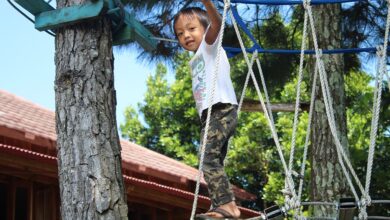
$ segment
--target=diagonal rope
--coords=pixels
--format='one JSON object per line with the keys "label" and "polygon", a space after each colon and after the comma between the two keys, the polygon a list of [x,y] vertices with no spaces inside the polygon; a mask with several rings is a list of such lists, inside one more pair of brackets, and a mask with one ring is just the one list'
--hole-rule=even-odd
{"label": "diagonal rope", "polygon": [[271,104],[268,93],[268,89],[267,89],[264,76],[260,62],[258,58],[257,57],[256,62],[257,66],[259,70],[260,79],[262,84],[265,100],[265,101],[267,108],[268,111],[263,113],[268,113],[271,120],[272,124],[276,124],[274,122],[274,117],[273,119]]}
{"label": "diagonal rope", "polygon": [[296,99],[294,115],[293,128],[291,142],[291,146],[289,162],[289,170],[291,171],[293,166],[294,154],[295,150],[296,138],[296,133],[297,129],[300,104],[300,96],[301,86],[303,75],[304,54],[305,46],[306,48],[307,28],[307,22],[308,16],[306,11],[305,10],[304,19],[303,33],[301,46],[300,61],[299,68],[298,81],[296,91]]}
{"label": "diagonal rope", "polygon": [[349,184],[356,201],[359,201],[359,198],[353,184],[348,172],[347,171],[343,159],[344,159],[350,171],[361,191],[364,192],[362,185],[359,180],[347,156],[346,155],[344,150],[337,135],[337,131],[334,120],[334,115],[332,105],[331,106],[330,94],[328,86],[326,74],[323,63],[321,59],[320,51],[318,45],[314,23],[314,20],[310,4],[310,0],[304,0],[304,6],[308,13],[309,17],[310,24],[312,32],[313,41],[315,49],[318,68],[320,77],[321,87],[323,95],[325,107],[329,125],[336,147],[339,162],[346,177],[348,184]]}
{"label": "diagonal rope", "polygon": [[[245,94],[247,86],[249,82],[250,74],[250,70],[248,70],[248,71],[244,85],[240,100],[239,102],[237,114],[239,114],[241,110]],[[250,64],[251,68],[252,67],[254,63],[254,61],[258,59],[258,54],[256,49],[252,56]]]}
{"label": "diagonal rope", "polygon": [[379,64],[379,70],[377,74],[377,89],[376,87],[377,95],[373,98],[376,98],[376,102],[374,103],[373,112],[373,125],[371,130],[370,147],[368,163],[367,168],[367,172],[365,189],[368,196],[369,191],[371,176],[371,172],[372,168],[373,158],[375,147],[375,141],[377,136],[377,132],[379,116],[380,104],[381,100],[382,88],[383,83],[382,82],[383,77],[387,71],[385,67],[387,55],[386,54],[388,43],[390,24],[390,1],[388,0],[388,10],[386,26],[384,41],[384,46],[378,49],[378,58],[380,59]]}
{"label": "diagonal rope", "polygon": [[[367,219],[366,206],[371,204],[371,199],[369,195],[372,171],[373,162],[375,151],[375,143],[377,138],[377,134],[379,117],[381,100],[383,80],[384,76],[387,72],[386,67],[387,51],[389,34],[390,24],[390,0],[387,0],[388,11],[387,12],[386,26],[383,47],[382,46],[378,48],[377,55],[379,62],[379,70],[377,71],[376,84],[374,95],[373,111],[371,129],[370,136],[369,155],[368,153],[367,167],[365,189],[365,194],[362,198],[362,207],[359,214],[359,219]],[[390,88],[390,82],[389,84],[389,90]]]}
{"label": "diagonal rope", "polygon": [[[307,13],[305,10],[304,19],[303,33],[301,45],[300,62],[299,67],[298,80],[296,88],[296,98],[294,114],[293,128],[291,140],[291,144],[289,160],[289,165],[288,167],[290,172],[294,171],[293,170],[293,164],[295,151],[296,137],[296,132],[298,125],[299,110],[300,104],[300,96],[301,86],[303,75],[304,54],[305,46],[306,48],[307,28],[307,20],[308,18]],[[298,196],[297,201],[301,202],[300,201],[300,194],[298,191]],[[286,195],[285,200],[289,200],[289,195]],[[285,186],[287,185],[285,182]],[[297,209],[299,208],[298,206]]]}
{"label": "diagonal rope", "polygon": [[196,211],[199,192],[200,184],[200,180],[203,172],[202,171],[205,151],[210,121],[211,116],[212,104],[214,97],[218,71],[220,59],[222,45],[222,41],[225,27],[226,16],[228,8],[230,7],[230,3],[229,0],[224,0],[224,9],[222,17],[222,21],[219,35],[218,39],[218,43],[217,47],[218,49],[216,61],[216,65],[214,70],[213,81],[213,85],[212,89],[211,96],[208,97],[208,107],[206,123],[205,128],[202,145],[200,149],[201,153],[199,164],[198,171],[196,186],[192,210],[190,219],[193,220],[195,216]]}
{"label": "diagonal rope", "polygon": [[[237,110],[237,114],[238,120],[241,112],[242,106],[246,91],[249,81],[250,73],[249,69],[248,71],[244,85],[239,102]],[[249,65],[253,66],[254,61],[257,57],[258,56],[257,49],[253,54],[251,60],[251,64]],[[232,138],[231,136],[228,142],[228,148],[229,150],[233,148],[232,147],[231,142]],[[225,163],[227,167],[229,163],[229,158],[228,156],[225,160]],[[250,151],[246,148],[243,148],[248,152]]]}
{"label": "diagonal rope", "polygon": [[288,186],[290,189],[292,193],[294,198],[296,197],[295,189],[294,188],[294,184],[290,173],[288,170],[286,162],[283,155],[282,149],[280,145],[274,124],[272,124],[272,120],[270,119],[268,111],[266,106],[265,105],[263,96],[260,91],[260,89],[257,83],[256,78],[253,72],[253,70],[250,64],[247,53],[245,49],[241,35],[238,29],[238,27],[234,17],[231,11],[230,12],[230,16],[237,36],[246,62],[249,69],[257,92],[260,99],[261,105],[265,113],[266,118],[271,129],[271,132],[277,148],[278,153],[283,165],[284,170],[286,177],[288,180]]}
{"label": "diagonal rope", "polygon": [[[312,119],[314,106],[316,90],[316,86],[318,77],[318,67],[316,64],[315,68],[312,85],[312,89],[311,96],[310,105],[309,109],[308,124],[306,131],[306,135],[305,139],[304,150],[301,165],[300,176],[298,192],[298,196],[297,200],[301,202],[302,193],[303,189],[303,185],[305,170],[306,163],[308,151],[309,141],[310,143],[311,125]],[[301,211],[299,208],[299,211],[297,210],[301,216]]]}

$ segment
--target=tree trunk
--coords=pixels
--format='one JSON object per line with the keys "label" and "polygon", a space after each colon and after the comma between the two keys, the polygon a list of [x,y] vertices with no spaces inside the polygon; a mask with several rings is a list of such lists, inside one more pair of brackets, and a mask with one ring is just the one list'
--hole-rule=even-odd
{"label": "tree trunk", "polygon": [[[116,101],[114,86],[112,42],[110,22],[106,17],[92,22],[79,24],[59,29],[56,33],[56,52],[55,56],[56,70],[55,84],[56,112],[56,122],[60,189],[61,203],[61,215],[63,220],[83,219],[127,219],[127,206],[121,167],[121,150],[117,128],[115,111]],[[58,8],[66,7],[75,4],[81,4],[85,1],[69,0],[57,0]]]}
{"label": "tree trunk", "polygon": [[[312,201],[326,201],[330,202],[337,201],[341,195],[345,195],[348,190],[346,179],[338,160],[336,148],[330,129],[325,109],[324,101],[320,85],[321,84],[317,83],[316,93],[311,140],[312,145],[311,160],[311,179],[312,177],[310,197]],[[345,96],[343,72],[344,70],[344,62],[342,53],[333,55],[323,55],[323,59],[329,85],[332,102],[334,109],[334,116],[339,139],[342,145],[347,149],[347,136],[346,115]],[[334,49],[341,48],[342,37],[341,34],[341,6],[338,4],[327,4],[319,6],[313,6],[313,11],[319,46],[320,49]],[[337,213],[335,207],[323,206],[315,206],[313,216],[324,216],[333,217]]]}

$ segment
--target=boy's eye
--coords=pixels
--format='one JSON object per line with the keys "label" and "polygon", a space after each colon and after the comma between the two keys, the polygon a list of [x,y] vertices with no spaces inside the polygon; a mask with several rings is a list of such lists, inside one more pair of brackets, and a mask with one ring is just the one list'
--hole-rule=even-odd
{"label": "boy's eye", "polygon": [[176,36],[180,36],[184,33],[180,32],[176,34],[178,35]]}

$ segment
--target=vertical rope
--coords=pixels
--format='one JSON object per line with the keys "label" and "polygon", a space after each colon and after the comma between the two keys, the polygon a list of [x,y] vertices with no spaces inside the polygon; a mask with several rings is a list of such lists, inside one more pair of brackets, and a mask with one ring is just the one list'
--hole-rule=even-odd
{"label": "vertical rope", "polygon": [[[300,176],[298,192],[298,201],[301,201],[303,186],[306,162],[307,158],[309,142],[310,142],[311,126],[313,113],[316,90],[316,86],[318,77],[318,69],[316,64],[315,68],[312,85],[311,99],[310,102],[309,113],[308,122],[308,126],[306,130],[306,134],[304,148],[300,173]],[[301,215],[300,211],[302,210],[298,210]]]}
{"label": "vertical rope", "polygon": [[[296,131],[297,129],[300,104],[300,94],[301,86],[303,75],[304,52],[306,46],[307,30],[307,21],[308,17],[305,9],[304,18],[303,33],[301,45],[300,60],[298,78],[298,82],[296,88],[296,98],[294,114],[293,128],[291,140],[291,146],[289,160],[289,164],[288,168],[291,173],[293,169],[293,164],[295,151],[296,137]],[[298,191],[298,196],[297,201],[301,202],[300,201],[300,194]],[[289,200],[289,195],[285,195],[285,200]],[[287,183],[285,183],[285,188],[287,185]],[[305,163],[304,160],[303,163]]]}
{"label": "vertical rope", "polygon": [[271,104],[268,93],[268,89],[267,89],[265,81],[264,76],[260,62],[258,58],[257,57],[256,62],[257,66],[259,70],[260,80],[261,81],[264,93],[265,101],[267,108],[268,111],[264,113],[268,113],[268,115],[271,120],[272,124],[276,124],[274,122],[274,117],[273,119]]}
{"label": "vertical rope", "polygon": [[212,109],[212,105],[214,97],[218,71],[221,51],[223,35],[224,35],[226,16],[227,11],[230,5],[230,1],[228,0],[224,0],[224,9],[222,19],[221,27],[218,39],[218,43],[217,47],[218,49],[216,61],[216,65],[214,70],[213,81],[213,85],[212,89],[211,96],[208,97],[208,107],[207,116],[204,135],[203,137],[203,141],[202,145],[200,149],[201,153],[199,164],[195,193],[194,198],[191,215],[190,219],[193,220],[195,216],[196,211],[199,192],[200,184],[200,180],[203,172],[202,172],[204,156],[207,139],[210,121],[210,118]]}
{"label": "vertical rope", "polygon": [[[374,156],[375,152],[375,143],[377,138],[377,134],[379,117],[381,100],[383,80],[385,73],[387,73],[386,66],[387,51],[389,35],[390,25],[390,0],[387,0],[388,11],[387,12],[386,26],[383,47],[379,47],[377,51],[377,55],[379,62],[379,70],[377,71],[376,88],[375,86],[374,96],[372,122],[371,126],[370,139],[369,151],[367,163],[367,168],[365,188],[365,195],[362,196],[362,207],[359,214],[359,219],[367,219],[366,207],[371,204],[371,199],[369,194],[371,180],[373,161]],[[389,84],[389,90],[390,88],[390,82]]]}
{"label": "vertical rope", "polygon": [[296,99],[294,115],[293,129],[291,141],[291,148],[289,162],[289,170],[291,171],[293,166],[294,154],[295,150],[296,138],[296,133],[298,122],[298,117],[300,105],[300,94],[301,86],[303,75],[304,52],[306,46],[307,30],[307,22],[308,16],[306,11],[305,10],[304,19],[303,33],[301,46],[300,61],[299,68],[298,81],[296,89]]}
{"label": "vertical rope", "polygon": [[350,171],[354,177],[357,184],[362,192],[364,192],[362,186],[345,153],[337,135],[337,130],[334,123],[333,109],[329,97],[330,92],[327,86],[326,75],[325,69],[321,59],[320,51],[318,47],[318,43],[317,41],[313,15],[311,9],[310,0],[304,0],[304,5],[306,10],[308,11],[309,19],[312,31],[314,47],[315,47],[315,53],[317,61],[318,69],[319,69],[321,86],[323,94],[327,117],[328,117],[328,121],[335,144],[338,155],[339,162],[345,175],[352,192],[354,196],[356,201],[360,201],[355,189],[348,172],[347,171],[344,163],[343,158],[347,164]]}
{"label": "vertical rope", "polygon": [[390,25],[390,1],[388,1],[388,10],[386,27],[384,39],[384,43],[383,47],[378,48],[378,52],[377,54],[379,61],[379,70],[377,74],[377,86],[376,90],[377,96],[375,97],[376,101],[373,106],[373,118],[372,116],[373,125],[371,129],[370,146],[368,161],[367,168],[367,172],[365,190],[367,195],[369,195],[369,190],[371,179],[371,175],[373,160],[375,149],[375,142],[377,137],[377,133],[380,107],[382,90],[382,81],[386,71],[386,67],[385,69],[387,55],[386,55],[388,44],[389,33]]}

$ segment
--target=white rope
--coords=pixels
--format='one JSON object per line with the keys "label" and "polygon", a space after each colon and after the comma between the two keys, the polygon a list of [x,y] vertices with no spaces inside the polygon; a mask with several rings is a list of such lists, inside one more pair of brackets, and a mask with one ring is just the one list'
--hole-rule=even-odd
{"label": "white rope", "polygon": [[212,89],[211,96],[208,97],[208,107],[206,123],[205,128],[202,145],[200,149],[201,153],[199,164],[196,187],[195,192],[192,210],[190,219],[193,220],[195,216],[200,185],[200,180],[203,172],[202,172],[204,157],[205,150],[207,139],[210,121],[210,118],[212,109],[212,105],[214,97],[216,84],[221,52],[222,42],[225,27],[226,15],[227,11],[230,6],[230,1],[228,0],[224,0],[224,9],[222,17],[222,21],[219,35],[218,40],[218,44],[217,46],[218,50],[216,60],[216,65],[214,70],[213,81],[213,85]]}
{"label": "white rope", "polygon": [[[291,172],[293,169],[293,163],[295,151],[296,137],[296,132],[298,123],[298,119],[300,104],[300,94],[301,86],[303,75],[304,52],[306,46],[307,30],[307,21],[308,17],[306,12],[305,10],[304,19],[303,33],[301,45],[300,60],[298,78],[298,80],[296,88],[296,99],[294,115],[293,128],[291,140],[291,145],[289,161],[289,171]],[[300,203],[301,199],[300,193],[298,190],[298,197],[297,199]],[[286,197],[285,197],[286,200],[290,198]],[[305,160],[303,160],[303,163],[305,163]],[[297,210],[299,209],[297,206]],[[303,177],[302,175],[301,178]]]}
{"label": "white rope", "polygon": [[317,63],[320,75],[320,79],[323,95],[326,112],[328,119],[329,126],[335,143],[338,156],[339,162],[346,177],[348,183],[356,200],[359,201],[358,196],[344,164],[343,159],[345,160],[349,169],[361,191],[364,192],[363,188],[348,158],[345,153],[343,148],[337,135],[337,131],[334,120],[334,115],[333,111],[331,98],[328,86],[325,69],[320,56],[320,52],[317,41],[313,15],[311,10],[310,1],[308,0],[304,0],[304,8],[308,11],[309,19],[312,31],[314,47],[315,47],[315,54],[318,61]]}
{"label": "white rope", "polygon": [[[239,118],[242,106],[246,91],[249,80],[250,75],[250,71],[248,71],[244,85],[243,90],[241,94],[241,98],[240,98],[237,111],[237,116],[239,120]],[[253,66],[254,61],[257,57],[258,56],[257,49],[253,54],[251,60],[251,66]],[[228,142],[228,149],[230,150],[232,148],[231,143],[232,138],[230,138]],[[226,166],[229,166],[230,161],[228,157],[227,157],[224,162]],[[246,148],[243,148],[248,152],[250,151]]]}
{"label": "white rope", "polygon": [[[311,125],[312,119],[314,106],[316,90],[316,86],[318,77],[318,71],[317,64],[315,67],[312,85],[312,89],[311,96],[309,111],[308,121],[308,125],[306,131],[306,135],[305,139],[304,150],[301,165],[299,185],[298,192],[298,196],[297,200],[301,202],[302,193],[303,189],[303,185],[305,170],[306,163],[308,151],[309,141],[310,143]],[[301,210],[300,208],[298,211],[297,209],[296,216],[298,212],[300,216],[301,214],[302,216]]]}
{"label": "white rope", "polygon": [[[369,151],[367,163],[367,167],[365,189],[365,194],[362,198],[362,207],[359,214],[359,219],[367,219],[366,206],[371,204],[371,199],[369,194],[371,179],[372,172],[373,160],[375,152],[375,143],[377,138],[377,134],[379,117],[380,110],[383,80],[384,76],[387,72],[386,66],[387,52],[388,43],[390,26],[390,0],[388,0],[387,3],[388,9],[387,13],[386,26],[383,47],[379,47],[377,50],[377,55],[379,62],[379,70],[377,71],[376,84],[374,95],[373,109],[371,125],[370,140]],[[390,88],[390,81],[389,83],[389,90]]]}
{"label": "white rope", "polygon": [[308,18],[307,13],[305,10],[304,19],[303,34],[302,39],[300,57],[298,80],[296,88],[296,99],[294,115],[293,129],[292,133],[291,144],[290,154],[289,163],[289,170],[291,171],[293,164],[295,150],[296,138],[296,132],[298,123],[298,119],[300,104],[300,93],[303,73],[304,53],[305,48],[306,44],[307,32],[307,20]]}
{"label": "white rope", "polygon": [[253,72],[253,70],[250,64],[248,57],[240,32],[239,32],[237,24],[233,15],[231,11],[230,12],[230,16],[237,36],[246,62],[248,67],[255,86],[257,92],[260,99],[261,105],[264,111],[267,120],[271,129],[271,132],[277,148],[279,155],[280,158],[282,162],[285,174],[288,180],[288,186],[290,189],[292,193],[294,198],[296,198],[296,195],[293,181],[291,177],[291,173],[288,170],[286,162],[283,155],[282,149],[280,145],[276,131],[271,119],[270,120],[269,114],[264,102],[264,99],[260,91],[260,89],[257,83],[256,78]]}
{"label": "white rope", "polygon": [[175,43],[178,43],[178,41],[174,39],[164,38],[158,37],[150,36],[151,39],[154,39],[159,41],[163,41]]}
{"label": "white rope", "polygon": [[368,159],[367,172],[365,189],[368,196],[369,194],[369,190],[371,178],[371,174],[372,168],[373,158],[375,150],[375,143],[377,135],[378,124],[381,99],[382,89],[382,81],[386,71],[386,58],[387,58],[386,54],[388,45],[388,41],[390,25],[390,5],[388,2],[388,10],[386,27],[383,47],[380,47],[377,54],[379,59],[379,70],[377,74],[377,86],[375,90],[377,94],[374,98],[375,101],[373,107],[373,115],[372,122],[373,122],[371,130],[370,141],[369,155]]}
{"label": "white rope", "polygon": [[377,75],[376,76],[374,93],[373,97],[372,116],[371,125],[370,138],[370,142],[369,146],[367,163],[366,180],[365,190],[366,194],[362,195],[361,202],[361,206],[358,217],[360,219],[367,219],[367,214],[366,207],[371,204],[371,199],[369,193],[369,188],[371,180],[372,169],[374,153],[375,153],[375,143],[377,135],[377,128],[379,116],[380,102],[380,97],[378,101],[379,88],[382,83],[380,79],[382,63],[383,51],[383,47],[378,47],[376,52],[378,62],[376,70]]}
{"label": "white rope", "polygon": [[260,62],[258,58],[257,57],[256,62],[258,68],[261,81],[263,88],[265,99],[268,111],[263,113],[268,113],[270,118],[273,125],[275,124],[274,122],[274,118],[273,118],[271,106],[269,97],[268,92],[265,81],[264,76]]}
{"label": "white rope", "polygon": [[[244,85],[240,100],[239,102],[237,114],[239,114],[240,111],[242,107],[243,102],[245,95],[246,89],[249,82],[250,72],[250,70],[248,70],[248,71]],[[252,56],[250,64],[250,67],[252,67],[254,63],[255,60],[257,60],[258,54],[257,50],[256,49]]]}

